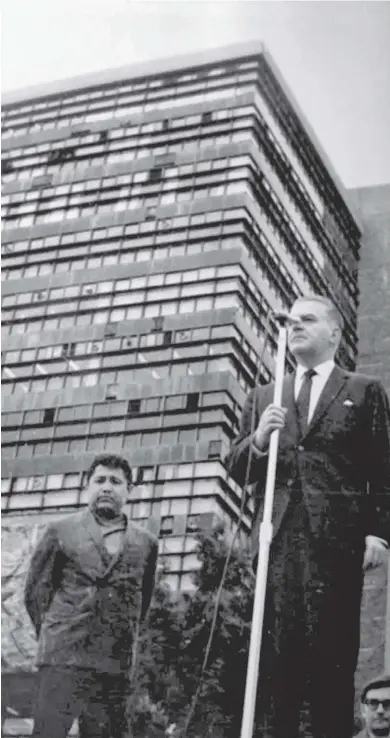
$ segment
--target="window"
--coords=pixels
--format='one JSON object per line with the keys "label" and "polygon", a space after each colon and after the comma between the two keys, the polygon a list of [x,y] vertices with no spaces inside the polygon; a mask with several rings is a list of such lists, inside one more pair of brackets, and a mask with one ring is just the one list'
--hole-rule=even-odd
{"label": "window", "polygon": [[51,408],[44,410],[43,423],[44,426],[53,426],[54,422],[55,412],[55,410]]}
{"label": "window", "polygon": [[188,516],[187,520],[186,531],[188,533],[194,533],[199,531],[200,529],[199,520],[199,516],[197,515],[193,515],[193,514]]}
{"label": "window", "polygon": [[203,124],[207,124],[212,122],[212,112],[203,112],[201,118],[201,123]]}
{"label": "window", "polygon": [[211,441],[209,442],[208,451],[208,457],[209,459],[214,458],[220,458],[222,448],[222,444],[221,441]]}
{"label": "window", "polygon": [[194,411],[198,409],[199,403],[199,393],[190,393],[187,395],[186,410],[190,411]]}
{"label": "window", "polygon": [[148,181],[151,182],[157,182],[161,180],[163,175],[163,168],[161,167],[153,167],[149,172]]}
{"label": "window", "polygon": [[117,399],[118,388],[118,384],[109,384],[106,390],[106,394],[105,399],[110,400]]}
{"label": "window", "polygon": [[173,516],[164,516],[161,521],[160,532],[160,536],[162,537],[173,534],[173,528],[174,520]]}
{"label": "window", "polygon": [[132,416],[137,415],[140,413],[141,407],[141,401],[142,400],[139,399],[135,400],[130,400],[128,404],[127,411],[127,415]]}

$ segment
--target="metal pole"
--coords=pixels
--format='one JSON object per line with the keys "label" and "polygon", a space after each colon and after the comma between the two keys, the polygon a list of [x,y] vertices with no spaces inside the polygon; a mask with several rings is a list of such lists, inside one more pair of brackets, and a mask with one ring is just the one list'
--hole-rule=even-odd
{"label": "metal pole", "polygon": [[[270,439],[263,518],[259,533],[259,552],[250,641],[243,714],[241,730],[241,738],[252,738],[253,731],[258,679],[263,627],[265,598],[270,546],[272,539],[272,516],[275,482],[279,435],[279,431],[275,430],[271,435]],[[285,325],[280,325],[276,364],[275,385],[273,403],[281,406],[287,341],[287,331]]]}

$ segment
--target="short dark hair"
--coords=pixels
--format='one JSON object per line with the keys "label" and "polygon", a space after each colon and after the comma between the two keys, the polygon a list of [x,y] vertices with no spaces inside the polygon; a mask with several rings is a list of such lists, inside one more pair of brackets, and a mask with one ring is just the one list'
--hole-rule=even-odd
{"label": "short dark hair", "polygon": [[375,689],[380,689],[384,687],[390,687],[390,674],[384,674],[372,679],[365,685],[361,694],[361,702],[364,703],[368,692]]}
{"label": "short dark hair", "polygon": [[319,302],[325,306],[330,317],[338,326],[342,331],[344,323],[343,318],[339,310],[335,304],[331,299],[324,295],[314,294],[303,294],[298,297],[295,301],[296,302],[308,301],[313,302]]}
{"label": "short dark hair", "polygon": [[125,476],[129,486],[132,482],[132,470],[127,460],[122,456],[111,454],[101,454],[94,459],[86,473],[86,483],[89,482],[97,466],[101,465],[111,469],[121,469]]}

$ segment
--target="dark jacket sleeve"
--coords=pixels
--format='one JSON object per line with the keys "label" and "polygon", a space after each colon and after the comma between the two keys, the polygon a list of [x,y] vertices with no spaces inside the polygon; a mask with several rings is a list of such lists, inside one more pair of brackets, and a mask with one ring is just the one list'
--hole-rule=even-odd
{"label": "dark jacket sleeve", "polygon": [[150,544],[149,551],[145,567],[142,585],[142,598],[141,619],[144,619],[149,609],[154,588],[158,554],[158,541],[154,536]]}
{"label": "dark jacket sleeve", "polygon": [[372,535],[376,535],[385,539],[390,546],[390,409],[389,400],[385,390],[380,382],[373,382],[368,389],[367,405],[370,422],[369,445],[367,477],[368,483],[368,499],[369,503],[368,512],[367,531]]}
{"label": "dark jacket sleeve", "polygon": [[[227,467],[229,472],[232,477],[239,485],[243,487],[246,481],[250,484],[256,482],[265,481],[268,458],[267,454],[256,451],[252,443],[254,434],[252,427],[256,431],[260,416],[259,407],[258,394],[262,390],[256,387],[248,396],[243,409],[239,434],[232,444],[231,448],[226,460]],[[250,471],[247,479],[247,469],[250,460]]]}
{"label": "dark jacket sleeve", "polygon": [[51,604],[58,580],[59,550],[58,538],[55,530],[51,525],[45,532],[35,551],[32,556],[27,576],[24,593],[24,601],[26,609],[34,626],[37,636],[39,635],[44,616]]}

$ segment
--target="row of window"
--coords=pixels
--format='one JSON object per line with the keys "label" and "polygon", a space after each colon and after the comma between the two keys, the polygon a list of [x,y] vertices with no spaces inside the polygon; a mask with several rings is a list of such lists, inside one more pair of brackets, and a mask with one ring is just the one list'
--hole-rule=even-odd
{"label": "row of window", "polygon": [[247,78],[242,75],[236,83],[225,80],[209,84],[209,89],[199,85],[199,91],[188,92],[182,87],[170,89],[166,88],[160,92],[150,92],[147,96],[135,95],[102,104],[83,106],[78,110],[71,112],[64,109],[63,113],[58,107],[51,112],[48,108],[44,113],[21,117],[9,117],[3,122],[4,138],[19,136],[45,130],[65,128],[70,126],[108,120],[120,119],[124,117],[146,114],[153,111],[170,111],[174,108],[178,108],[225,99],[230,99],[238,95],[251,91],[257,75],[251,75]]}
{"label": "row of window", "polygon": [[[173,465],[167,464],[138,468],[134,477],[142,484],[154,482],[166,482],[176,480],[190,480],[196,478],[202,478],[209,479],[213,477],[227,479],[226,469],[217,461],[211,462],[180,463]],[[85,472],[73,472],[65,474],[56,474],[21,477],[1,478],[1,494],[7,494],[36,491],[52,491],[64,489],[74,489],[81,490],[85,484]],[[157,496],[152,489],[148,486],[147,496]],[[142,489],[135,488],[134,495],[138,498]],[[230,483],[235,490],[239,488],[231,479]]]}
{"label": "row of window", "polygon": [[223,325],[201,327],[192,329],[186,328],[174,331],[161,331],[162,326],[151,333],[129,335],[122,338],[109,338],[93,341],[78,341],[65,344],[61,343],[19,350],[6,351],[2,353],[2,364],[6,366],[29,362],[45,362],[49,360],[74,358],[93,355],[102,355],[115,354],[132,350],[145,350],[155,347],[165,347],[200,342],[199,345],[205,342],[214,341],[234,337],[241,345],[245,345],[251,355],[253,350],[243,338],[241,334],[234,325]]}
{"label": "row of window", "polygon": [[[218,441],[218,453],[215,444],[208,449],[208,458],[219,458],[223,451],[227,454],[232,437],[236,434],[230,428],[228,437],[222,430],[222,426],[213,425],[199,428],[197,432],[188,430],[187,434],[183,434],[182,440],[178,441],[178,431],[172,430],[166,430],[137,433],[112,433],[96,436],[66,439],[28,441],[30,442],[2,444],[2,460],[17,458],[22,459],[45,456],[58,456],[66,454],[101,453],[105,452],[118,454],[125,453],[131,453],[138,449],[154,449],[160,446],[172,447],[178,444],[192,447],[195,455],[194,443],[212,443]],[[221,438],[225,438],[226,443],[222,444]]]}
{"label": "row of window", "polygon": [[[59,317],[49,317],[45,319],[33,318],[26,320],[21,319],[16,322],[10,322],[9,326],[5,321],[2,330],[2,337],[18,335],[60,330],[77,327],[81,327],[126,321],[132,321],[144,318],[166,317],[172,315],[186,315],[201,311],[218,310],[229,308],[238,308],[240,301],[239,294],[231,293],[231,294],[175,300],[169,300],[148,304],[135,305],[135,298],[132,305],[128,307],[114,308],[110,310],[97,310],[78,314],[66,315]],[[134,296],[130,295],[128,299],[132,300]]]}
{"label": "row of window", "polygon": [[[11,254],[29,251],[38,251],[56,246],[61,246],[61,253],[66,246],[79,247],[97,242],[105,242],[112,239],[118,239],[114,244],[118,245],[125,239],[136,240],[137,245],[150,245],[154,242],[159,243],[165,243],[170,240],[179,239],[183,241],[197,233],[199,228],[209,228],[219,226],[221,234],[230,232],[224,229],[243,219],[248,218],[247,210],[242,207],[219,210],[206,210],[188,215],[180,215],[150,220],[145,220],[143,215],[139,220],[123,225],[115,225],[104,228],[96,228],[59,234],[57,230],[44,238],[31,238],[24,240],[3,240],[2,247],[2,256],[8,260]],[[140,238],[144,238],[145,242],[140,242]]]}
{"label": "row of window", "polygon": [[199,84],[201,89],[212,79],[234,74],[256,70],[258,66],[257,61],[238,62],[234,61],[226,65],[214,65],[208,68],[202,66],[198,71],[171,74],[158,78],[151,75],[140,81],[130,81],[130,80],[114,82],[105,85],[99,84],[97,88],[88,89],[81,92],[76,90],[63,94],[60,98],[57,94],[47,98],[43,102],[39,100],[12,104],[3,106],[2,115],[2,121],[11,116],[16,116],[62,106],[74,105],[81,102],[85,103],[94,100],[106,100],[118,94],[141,93],[145,93],[149,90],[154,90],[161,87],[180,86],[191,84]]}
{"label": "row of window", "polygon": [[[174,348],[167,346],[156,350],[150,349],[139,351],[130,349],[122,354],[111,355],[103,357],[99,355],[83,358],[63,356],[62,358],[49,362],[25,363],[10,367],[4,364],[2,368],[2,375],[4,379],[14,378],[47,377],[60,373],[75,376],[79,374],[94,373],[101,370],[120,370],[124,367],[131,368],[143,365],[149,367],[156,366],[156,372],[161,364],[168,364],[185,359],[197,359],[227,354],[233,350],[231,341],[226,340],[206,344],[186,346],[181,345]],[[237,341],[237,349],[241,352],[241,344]]]}
{"label": "row of window", "polygon": [[[247,372],[242,365],[236,366],[232,359],[225,357],[221,358],[188,362],[178,362],[149,367],[147,366],[130,369],[114,371],[109,370],[57,376],[43,375],[30,379],[19,379],[13,376],[13,370],[5,371],[2,388],[3,397],[31,392],[59,391],[84,387],[106,386],[106,398],[117,399],[121,383],[147,383],[162,379],[197,376],[215,372],[229,372],[238,381],[245,391],[249,391],[250,387]],[[257,327],[254,319],[253,331]]]}
{"label": "row of window", "polygon": [[[227,86],[236,85],[257,80],[255,74],[241,74],[234,76],[230,75],[216,78],[204,79],[200,82],[194,84],[189,82],[178,84],[176,78],[172,76],[168,77],[158,85],[147,80],[136,88],[119,88],[116,84],[106,88],[104,93],[102,88],[95,92],[88,91],[75,97],[67,95],[60,97],[49,98],[46,102],[28,106],[24,116],[19,116],[25,106],[11,106],[4,108],[2,119],[4,123],[10,122],[24,124],[29,120],[38,121],[47,117],[70,115],[77,113],[91,113],[104,110],[114,110],[130,104],[134,104],[167,97],[173,98],[182,96],[184,94],[200,92],[208,89],[223,88]],[[26,116],[27,112],[34,113]],[[155,88],[160,86],[160,90]]]}
{"label": "row of window", "polygon": [[3,165],[24,166],[47,162],[52,163],[64,163],[68,158],[73,158],[76,151],[80,155],[106,152],[105,146],[108,142],[108,152],[124,148],[120,139],[128,139],[127,146],[131,145],[141,147],[152,142],[159,144],[168,142],[178,135],[175,130],[181,129],[180,137],[186,138],[203,134],[211,134],[230,130],[227,126],[240,127],[240,119],[246,119],[254,113],[254,105],[223,108],[193,115],[145,123],[141,118],[139,123],[129,125],[127,121],[121,126],[94,133],[89,131],[84,132],[56,141],[51,141],[9,149],[3,159]]}
{"label": "row of window", "polygon": [[[195,294],[201,294],[202,283],[208,284],[211,279],[215,292],[223,292],[227,281],[236,276],[248,281],[248,276],[240,264],[230,264],[217,267],[207,267],[182,271],[171,271],[117,280],[107,280],[96,282],[91,282],[50,289],[31,292],[25,292],[4,296],[2,302],[3,309],[14,305],[29,305],[33,303],[48,303],[60,300],[76,300],[81,297],[89,299],[94,295],[105,300],[107,295],[114,297],[118,293],[132,293],[141,290],[161,290],[165,287],[179,286],[184,287],[189,286],[198,290]],[[160,296],[152,295],[153,300],[163,298],[163,291]],[[103,303],[93,307],[106,307],[108,303]],[[226,289],[230,288],[228,282]],[[81,309],[81,301],[78,308]]]}
{"label": "row of window", "polygon": [[[4,219],[13,219],[27,215],[35,216],[34,224],[40,222],[43,217],[56,220],[59,211],[66,213],[66,217],[77,209],[79,213],[78,217],[91,214],[90,209],[97,214],[104,212],[117,212],[123,210],[130,210],[142,207],[154,207],[167,205],[192,199],[196,200],[207,196],[218,197],[239,192],[237,180],[245,180],[250,178],[250,169],[240,168],[219,174],[169,181],[159,186],[155,185],[146,187],[141,186],[129,186],[98,193],[67,196],[20,205],[10,206],[3,208],[2,215]],[[89,211],[84,213],[85,207]]]}
{"label": "row of window", "polygon": [[[106,164],[119,163],[126,161],[137,161],[137,169],[143,165],[144,161],[138,161],[144,159],[149,148],[157,149],[164,148],[156,154],[162,154],[161,159],[175,159],[173,155],[166,157],[166,152],[179,151],[190,142],[205,146],[209,140],[219,135],[229,136],[225,143],[229,143],[230,136],[235,131],[242,131],[253,126],[253,120],[250,116],[233,122],[229,126],[225,125],[203,127],[201,134],[197,128],[193,128],[187,131],[179,131],[170,135],[158,136],[143,136],[138,139],[132,138],[112,143],[109,148],[102,144],[81,147],[69,146],[53,151],[48,154],[41,154],[30,157],[22,157],[13,159],[2,157],[2,174],[6,177],[12,173],[17,174],[19,179],[26,179],[25,170],[29,168],[45,167],[45,174],[53,176],[58,172],[70,171],[73,167],[84,171],[93,161],[96,165],[99,159],[103,157]],[[156,171],[152,171],[146,181],[155,182],[159,180]],[[171,148],[178,145],[178,149]]]}
{"label": "row of window", "polygon": [[[225,407],[199,409],[198,407],[180,409],[174,413],[167,411],[162,418],[157,418],[155,413],[149,416],[142,415],[138,412],[130,411],[129,415],[116,418],[95,419],[87,422],[55,423],[55,408],[48,408],[43,411],[43,420],[41,424],[28,427],[21,426],[13,430],[4,429],[1,440],[4,445],[20,443],[33,443],[38,440],[50,443],[60,440],[69,441],[85,436],[91,440],[98,436],[102,440],[112,434],[123,433],[129,439],[128,444],[132,445],[132,437],[136,446],[149,445],[149,435],[153,435],[153,441],[159,438],[155,434],[157,425],[165,436],[159,442],[166,445],[181,443],[195,443],[202,439],[199,434],[208,425],[222,422],[233,428],[236,424],[231,412],[225,413]],[[132,400],[131,407],[136,406],[136,401]],[[142,439],[137,435],[143,430]]]}
{"label": "row of window", "polygon": [[[162,427],[165,421],[164,417],[167,413],[171,417],[177,417],[177,413],[181,413],[185,420],[186,414],[196,412],[202,408],[219,407],[229,408],[233,412],[238,414],[241,410],[228,392],[196,392],[121,401],[115,401],[85,405],[74,405],[67,407],[55,407],[38,410],[28,410],[16,412],[2,413],[2,426],[5,432],[11,428],[23,430],[29,427],[43,426],[48,427],[63,423],[70,423],[72,430],[80,430],[80,421],[83,421],[82,428],[90,427],[91,432],[98,432],[93,426],[96,421],[104,420],[108,425],[113,418],[131,419],[142,416],[160,414]],[[133,426],[129,425],[128,429]]]}
{"label": "row of window", "polygon": [[20,169],[5,167],[2,179],[3,184],[15,181],[24,181],[43,176],[48,176],[58,171],[61,166],[61,176],[65,177],[69,176],[73,177],[82,173],[88,174],[87,170],[92,167],[105,167],[111,164],[123,164],[127,162],[137,161],[146,158],[163,156],[190,151],[194,158],[198,158],[198,154],[208,148],[221,147],[227,145],[244,142],[248,136],[244,130],[220,135],[214,135],[199,137],[194,136],[188,141],[182,136],[177,136],[177,141],[167,144],[145,144],[141,147],[132,147],[117,153],[108,153],[102,150],[101,154],[65,162],[61,165],[56,164],[40,164]]}
{"label": "row of window", "polygon": [[69,204],[69,199],[64,202],[62,198],[70,198],[83,195],[99,197],[128,186],[150,188],[154,191],[156,188],[167,189],[172,188],[173,184],[182,180],[197,181],[201,184],[216,181],[215,178],[219,176],[219,180],[230,177],[234,171],[252,163],[251,157],[246,155],[213,159],[175,166],[158,166],[115,176],[101,177],[55,185],[50,187],[44,186],[38,189],[26,190],[16,192],[2,196],[2,206],[27,204],[39,200],[54,200],[59,199],[61,204]]}
{"label": "row of window", "polygon": [[[164,260],[168,258],[220,251],[241,246],[240,239],[223,238],[204,241],[200,240],[195,242],[190,241],[175,245],[157,246],[150,248],[139,246],[131,240],[124,242],[122,251],[117,242],[102,244],[93,244],[71,249],[62,249],[75,258],[58,260],[58,250],[50,250],[38,253],[32,252],[25,257],[11,257],[10,261],[27,264],[21,269],[13,267],[8,269],[3,265],[2,276],[3,280],[10,279],[10,280],[63,273],[70,271],[89,270],[107,266],[138,264],[158,260]],[[86,257],[82,255],[87,252],[94,255]],[[246,253],[250,253],[247,247],[242,246]],[[251,261],[255,261],[252,255]],[[235,230],[239,230],[238,226]],[[138,239],[142,241],[146,239]]]}
{"label": "row of window", "polygon": [[134,194],[132,190],[127,196],[114,195],[111,202],[98,201],[92,200],[92,204],[64,207],[59,207],[56,202],[51,208],[47,207],[45,211],[28,214],[5,216],[3,229],[9,229],[56,222],[113,213],[166,206],[176,203],[190,202],[213,197],[221,197],[238,194],[251,194],[245,180],[207,187],[198,187],[194,189],[184,189],[156,195],[146,195],[142,197]]}

